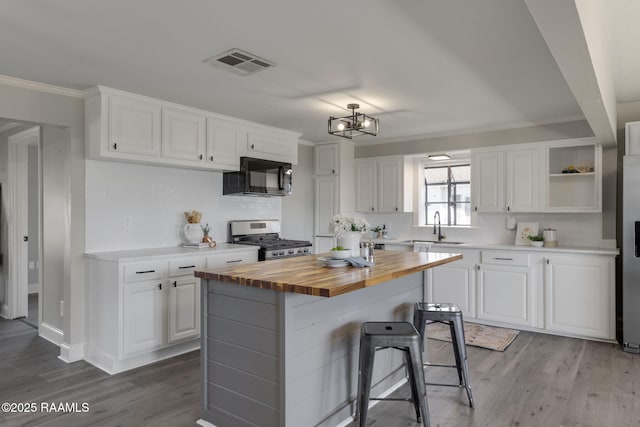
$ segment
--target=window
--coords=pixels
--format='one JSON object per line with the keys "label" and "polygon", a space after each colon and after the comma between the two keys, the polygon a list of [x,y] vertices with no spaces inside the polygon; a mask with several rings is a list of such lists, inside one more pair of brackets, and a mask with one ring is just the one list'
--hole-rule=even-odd
{"label": "window", "polygon": [[448,166],[424,167],[425,199],[425,225],[433,225],[435,212],[439,212],[441,224],[451,226],[456,225],[471,226],[471,204],[470,181],[471,168],[469,164]]}

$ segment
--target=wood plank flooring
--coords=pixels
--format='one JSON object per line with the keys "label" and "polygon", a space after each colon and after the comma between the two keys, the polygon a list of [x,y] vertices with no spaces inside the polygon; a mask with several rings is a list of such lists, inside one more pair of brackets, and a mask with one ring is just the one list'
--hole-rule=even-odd
{"label": "wood plank flooring", "polygon": [[[526,332],[522,332],[504,353],[468,346],[472,385],[477,408],[469,409],[464,391],[456,388],[428,386],[432,426],[545,426],[640,426],[640,356],[626,353],[617,345]],[[0,426],[45,426],[49,427],[86,426],[194,426],[199,416],[199,352],[194,352],[117,375],[110,376],[83,361],[67,364],[57,358],[59,351],[56,346],[38,337],[35,330],[22,322],[0,320],[0,402],[89,402],[90,413],[54,414],[50,413],[20,414],[0,413]],[[368,425],[375,427],[417,426],[411,404],[403,402],[381,402],[370,410]],[[428,355],[432,362],[450,363],[453,359],[450,343],[428,340]],[[431,368],[427,373],[430,381],[456,381],[455,370]],[[405,385],[396,392],[395,396],[408,396],[408,389]]]}
{"label": "wood plank flooring", "polygon": [[37,336],[37,331],[23,322],[0,319],[0,402],[55,402],[87,402],[90,406],[89,413],[72,413],[68,414],[39,412],[32,414],[0,413],[0,426],[45,426],[49,427],[94,426],[195,426],[200,414],[199,351],[193,352],[120,374],[111,376],[83,361],[68,364],[58,359],[59,351],[58,347]]}

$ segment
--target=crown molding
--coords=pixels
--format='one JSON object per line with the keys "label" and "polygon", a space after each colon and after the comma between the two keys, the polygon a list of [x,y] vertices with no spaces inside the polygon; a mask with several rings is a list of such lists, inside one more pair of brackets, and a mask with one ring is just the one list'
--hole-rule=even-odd
{"label": "crown molding", "polygon": [[70,97],[84,99],[84,95],[83,91],[37,82],[17,78],[3,75],[0,75],[0,84],[32,90]]}

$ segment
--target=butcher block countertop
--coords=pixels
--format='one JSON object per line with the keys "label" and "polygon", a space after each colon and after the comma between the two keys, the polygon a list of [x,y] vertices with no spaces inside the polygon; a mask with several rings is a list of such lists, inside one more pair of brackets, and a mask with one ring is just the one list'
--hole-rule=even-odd
{"label": "butcher block countertop", "polygon": [[463,255],[455,253],[435,253],[388,251],[375,251],[375,263],[373,267],[358,268],[349,266],[336,268],[326,267],[318,258],[328,254],[306,256],[221,267],[203,271],[196,271],[195,276],[205,280],[221,281],[234,284],[278,291],[325,297],[332,297],[375,285],[461,259]]}

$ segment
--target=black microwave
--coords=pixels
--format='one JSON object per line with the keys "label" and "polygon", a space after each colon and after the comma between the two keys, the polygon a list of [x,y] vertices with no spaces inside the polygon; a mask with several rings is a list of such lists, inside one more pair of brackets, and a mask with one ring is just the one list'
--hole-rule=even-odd
{"label": "black microwave", "polygon": [[284,196],[292,194],[292,165],[288,163],[245,157],[240,157],[240,171],[223,172],[223,195],[244,195],[267,196]]}

